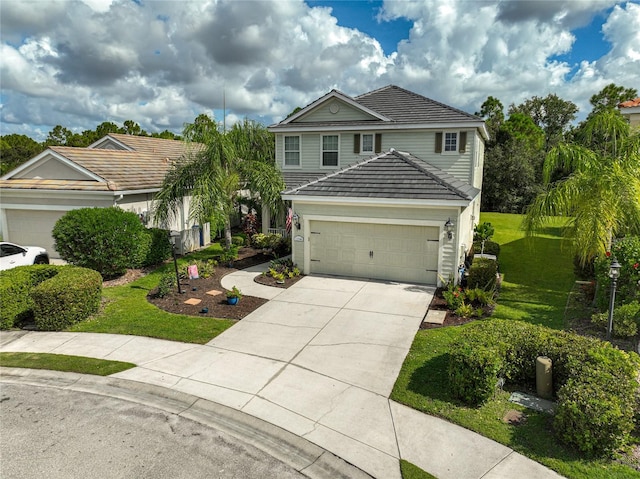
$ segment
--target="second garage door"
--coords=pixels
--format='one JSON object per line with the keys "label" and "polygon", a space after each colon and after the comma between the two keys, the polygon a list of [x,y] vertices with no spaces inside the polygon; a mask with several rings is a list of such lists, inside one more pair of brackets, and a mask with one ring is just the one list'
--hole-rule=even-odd
{"label": "second garage door", "polygon": [[7,240],[24,246],[38,246],[43,247],[48,251],[50,258],[59,258],[59,255],[53,246],[54,240],[51,234],[56,221],[66,213],[63,211],[47,211],[7,209],[5,210],[8,229]]}
{"label": "second garage door", "polygon": [[322,221],[310,221],[310,272],[315,273],[420,283],[436,284],[437,280],[439,241],[439,231],[438,227]]}

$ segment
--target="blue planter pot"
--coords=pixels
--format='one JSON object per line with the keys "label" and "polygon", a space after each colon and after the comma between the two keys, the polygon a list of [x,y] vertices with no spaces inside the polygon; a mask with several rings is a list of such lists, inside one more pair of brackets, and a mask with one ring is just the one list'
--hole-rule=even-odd
{"label": "blue planter pot", "polygon": [[228,304],[231,305],[236,305],[238,302],[239,298],[237,297],[228,297],[227,300]]}

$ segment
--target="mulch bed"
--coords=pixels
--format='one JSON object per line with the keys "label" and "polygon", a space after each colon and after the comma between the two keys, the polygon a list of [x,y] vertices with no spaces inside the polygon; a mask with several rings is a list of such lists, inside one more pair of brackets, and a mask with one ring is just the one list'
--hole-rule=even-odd
{"label": "mulch bed", "polygon": [[[429,307],[429,310],[442,310],[447,311],[443,325],[422,322],[419,329],[432,329],[450,326],[457,326],[466,324],[479,318],[467,318],[459,316],[453,311],[448,309],[446,301],[442,295],[443,288],[438,288],[435,293]],[[486,310],[484,315],[488,316],[493,312]]]}
{"label": "mulch bed", "polygon": [[[168,312],[187,315],[240,320],[267,302],[268,300],[260,298],[244,295],[235,306],[227,304],[226,291],[221,285],[221,279],[229,273],[274,260],[272,256],[266,255],[259,250],[248,247],[240,248],[238,259],[234,260],[232,265],[218,265],[212,275],[207,278],[190,279],[180,281],[183,294],[179,294],[176,289],[161,299],[155,295],[155,291],[151,291],[147,298],[149,302]],[[271,286],[288,287],[297,281],[300,277],[285,281],[285,285],[278,285],[273,278],[258,275],[257,282]],[[184,303],[190,299],[201,300],[195,305]],[[216,295],[206,294],[210,291],[219,291],[222,293]]]}

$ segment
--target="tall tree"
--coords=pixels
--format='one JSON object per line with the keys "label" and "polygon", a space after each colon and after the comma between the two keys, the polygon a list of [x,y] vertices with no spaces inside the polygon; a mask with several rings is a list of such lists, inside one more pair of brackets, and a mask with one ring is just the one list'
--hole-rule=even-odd
{"label": "tall tree", "polygon": [[32,158],[44,150],[43,146],[28,136],[19,134],[10,134],[8,135],[0,136],[0,176],[4,175]]}
{"label": "tall tree", "polygon": [[184,131],[184,137],[190,140],[198,139],[198,143],[189,142],[189,155],[175,163],[165,178],[162,188],[156,196],[155,219],[160,222],[164,222],[177,214],[185,197],[190,197],[189,210],[190,217],[200,222],[211,222],[224,225],[226,247],[231,248],[231,234],[230,217],[234,210],[236,196],[240,190],[248,190],[270,209],[277,211],[281,208],[280,192],[284,189],[284,182],[273,161],[274,139],[264,126],[252,121],[245,121],[236,125],[228,132],[221,132],[214,120],[206,121],[206,116],[200,115],[193,124],[187,124]]}
{"label": "tall tree", "polygon": [[495,143],[497,138],[497,134],[505,118],[503,104],[496,98],[490,95],[481,106],[480,111],[474,114],[484,119],[489,133],[491,143]]}
{"label": "tall tree", "polygon": [[531,117],[536,125],[541,128],[545,133],[545,150],[548,151],[556,144],[564,139],[565,133],[569,130],[571,122],[575,120],[578,109],[576,105],[570,101],[565,101],[554,94],[550,94],[543,98],[535,96],[528,100],[517,106],[511,105],[509,109],[509,115],[516,113],[522,113]]}
{"label": "tall tree", "polygon": [[[550,217],[563,216],[568,218],[568,235],[572,238],[576,254],[582,264],[586,264],[597,255],[607,251],[615,237],[627,234],[640,234],[640,132],[631,133],[628,124],[616,110],[604,109],[588,119],[584,130],[594,137],[606,139],[606,145],[595,149],[580,143],[559,143],[546,156],[543,172],[546,190],[538,196],[528,209],[524,224],[526,230],[530,235],[540,230]],[[554,182],[551,176],[558,166],[570,172],[569,176]]]}
{"label": "tall tree", "polygon": [[47,138],[44,142],[45,146],[64,146],[69,145],[72,141],[74,135],[72,131],[60,125],[56,125],[48,134]]}
{"label": "tall tree", "polygon": [[634,88],[628,88],[611,83],[602,89],[599,93],[595,94],[590,98],[590,102],[593,107],[592,114],[594,114],[604,109],[613,109],[617,108],[618,104],[627,100],[633,99],[637,97],[639,92]]}

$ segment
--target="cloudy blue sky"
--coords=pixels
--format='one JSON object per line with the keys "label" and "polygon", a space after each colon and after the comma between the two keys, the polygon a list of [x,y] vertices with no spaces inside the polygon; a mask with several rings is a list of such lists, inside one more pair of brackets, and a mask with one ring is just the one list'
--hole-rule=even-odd
{"label": "cloudy blue sky", "polygon": [[171,1],[137,0],[0,0],[0,134],[21,133],[42,141],[55,125],[60,124],[78,132],[108,120],[121,125],[124,120],[133,119],[149,132],[167,129],[180,133],[184,124],[204,112],[222,120],[223,96],[226,101],[227,125],[246,116],[269,124],[283,118],[297,106],[304,106],[334,88],[354,96],[391,83],[473,113],[490,94],[500,99],[505,107],[536,95],[556,94],[579,105],[581,118],[589,111],[589,97],[611,82],[640,90],[640,3],[603,0],[398,0],[384,1],[264,0]]}

